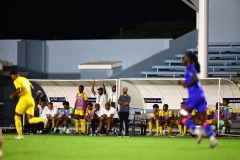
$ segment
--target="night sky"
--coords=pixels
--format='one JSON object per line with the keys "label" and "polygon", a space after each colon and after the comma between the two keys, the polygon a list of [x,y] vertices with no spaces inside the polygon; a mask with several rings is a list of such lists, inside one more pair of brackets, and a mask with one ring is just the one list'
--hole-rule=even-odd
{"label": "night sky", "polygon": [[72,0],[62,1],[56,0],[26,1],[20,1],[6,0],[2,0],[0,3],[0,39],[54,39],[54,35],[56,39],[104,39],[111,38],[115,35],[119,34],[120,28],[123,27],[125,31],[132,28],[137,24],[144,23],[150,21],[171,21],[184,19],[195,16],[194,11],[180,0],[100,0]]}

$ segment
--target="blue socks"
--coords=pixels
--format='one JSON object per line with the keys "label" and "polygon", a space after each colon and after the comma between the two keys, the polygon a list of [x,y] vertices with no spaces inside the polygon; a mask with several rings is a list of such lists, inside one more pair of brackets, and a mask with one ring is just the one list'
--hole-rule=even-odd
{"label": "blue socks", "polygon": [[189,119],[188,118],[184,118],[182,121],[182,123],[193,131],[197,128],[196,127],[194,123]]}
{"label": "blue socks", "polygon": [[214,134],[213,130],[209,123],[207,122],[206,121],[203,125],[205,131],[209,138],[210,137],[214,135]]}

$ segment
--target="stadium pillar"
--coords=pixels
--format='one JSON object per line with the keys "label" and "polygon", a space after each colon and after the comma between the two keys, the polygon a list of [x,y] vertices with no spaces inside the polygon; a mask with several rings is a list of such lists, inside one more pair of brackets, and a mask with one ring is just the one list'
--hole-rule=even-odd
{"label": "stadium pillar", "polygon": [[208,23],[209,19],[209,0],[199,0],[198,24],[198,59],[201,66],[200,78],[207,78],[208,76],[208,41],[209,27]]}

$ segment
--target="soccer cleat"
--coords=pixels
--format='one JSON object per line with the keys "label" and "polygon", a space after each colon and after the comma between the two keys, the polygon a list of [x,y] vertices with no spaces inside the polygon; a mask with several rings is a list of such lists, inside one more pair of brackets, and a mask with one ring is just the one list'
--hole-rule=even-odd
{"label": "soccer cleat", "polygon": [[146,136],[151,137],[149,136],[154,136],[152,134],[148,133]]}
{"label": "soccer cleat", "polygon": [[122,134],[120,133],[118,133],[118,137],[122,137]]}
{"label": "soccer cleat", "polygon": [[216,144],[218,144],[216,138],[215,140],[215,136],[214,138],[210,140],[210,143],[209,148],[213,149],[214,148],[218,145]]}
{"label": "soccer cleat", "polygon": [[110,136],[110,131],[106,131],[106,136]]}
{"label": "soccer cleat", "polygon": [[129,137],[128,133],[127,135],[126,133],[124,137],[126,138]]}
{"label": "soccer cleat", "polygon": [[67,128],[66,134],[70,134],[70,130],[68,129]]}
{"label": "soccer cleat", "polygon": [[197,144],[200,144],[202,140],[203,135],[204,137],[204,132],[202,128],[197,128],[195,131],[195,132],[197,136]]}
{"label": "soccer cleat", "polygon": [[23,136],[18,136],[14,137],[14,138],[18,140],[23,139]]}
{"label": "soccer cleat", "polygon": [[152,136],[158,137],[159,135],[160,134],[155,134]]}

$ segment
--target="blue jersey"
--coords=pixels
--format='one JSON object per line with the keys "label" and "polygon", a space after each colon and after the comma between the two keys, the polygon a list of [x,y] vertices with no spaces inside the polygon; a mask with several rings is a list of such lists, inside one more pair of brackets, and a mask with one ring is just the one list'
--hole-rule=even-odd
{"label": "blue jersey", "polygon": [[[198,112],[205,112],[206,110],[206,101],[205,96],[203,91],[202,86],[200,81],[197,82],[197,83],[193,85],[188,87],[188,91],[189,97],[184,104],[186,106],[190,109],[193,110],[193,109],[197,109]],[[186,84],[190,84],[192,82],[193,76],[193,75],[197,75],[198,73],[196,69],[193,64],[189,64],[191,65],[187,66],[185,73]]]}
{"label": "blue jersey", "polygon": [[[187,66],[185,73],[186,84],[188,84],[192,82],[193,76],[193,75],[197,75],[198,73],[196,69],[193,64],[189,64],[191,65]],[[199,96],[200,95],[204,94],[203,91],[201,84],[201,83],[199,80],[197,83],[189,87],[188,88],[188,93],[190,98],[191,96],[196,94],[196,92]]]}

